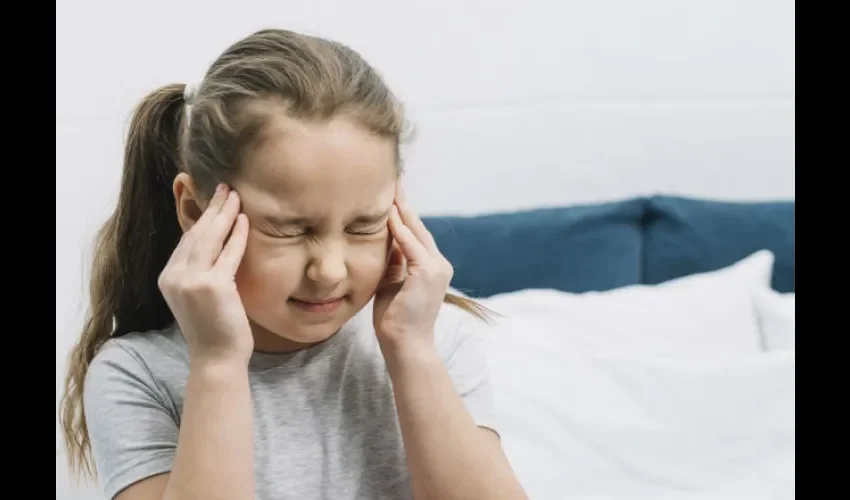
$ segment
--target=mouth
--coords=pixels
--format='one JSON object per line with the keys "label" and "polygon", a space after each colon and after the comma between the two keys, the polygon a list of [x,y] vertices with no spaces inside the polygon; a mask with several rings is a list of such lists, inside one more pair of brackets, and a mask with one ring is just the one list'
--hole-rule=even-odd
{"label": "mouth", "polygon": [[341,296],[343,297],[320,299],[306,299],[290,298],[289,302],[304,311],[316,313],[326,313],[334,311],[343,303],[345,296]]}

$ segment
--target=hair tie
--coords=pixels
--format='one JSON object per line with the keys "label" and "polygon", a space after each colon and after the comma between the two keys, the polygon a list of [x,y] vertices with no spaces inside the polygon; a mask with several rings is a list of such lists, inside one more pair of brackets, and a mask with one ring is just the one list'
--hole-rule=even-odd
{"label": "hair tie", "polygon": [[192,84],[185,84],[183,96],[184,100],[187,104],[191,104],[196,94],[197,86]]}

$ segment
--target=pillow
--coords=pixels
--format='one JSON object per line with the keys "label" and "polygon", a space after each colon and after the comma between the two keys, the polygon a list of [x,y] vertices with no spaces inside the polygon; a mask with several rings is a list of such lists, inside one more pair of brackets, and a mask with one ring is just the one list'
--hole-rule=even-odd
{"label": "pillow", "polygon": [[491,329],[511,333],[519,343],[530,335],[539,335],[537,342],[550,342],[553,348],[564,346],[569,350],[597,354],[638,355],[675,358],[682,357],[708,358],[720,355],[762,352],[762,344],[753,296],[756,290],[766,288],[770,282],[773,257],[770,251],[760,251],[724,269],[682,277],[657,285],[634,285],[609,291],[575,294],[554,290],[527,290],[496,295],[479,301],[498,314]]}
{"label": "pillow", "polygon": [[441,251],[453,265],[455,271],[452,286],[474,297],[482,297],[529,288],[547,288],[575,292],[609,289],[639,283],[641,266],[643,199],[631,199],[594,205],[548,208],[473,216],[423,217],[423,221],[433,235]]}
{"label": "pillow", "polygon": [[702,359],[662,359],[655,356],[589,353],[575,348],[549,332],[531,331],[521,334],[497,332],[489,338],[489,362],[498,425],[506,455],[530,498],[543,500],[573,498],[649,498],[656,499],[705,498],[741,499],[794,498],[795,456],[795,351],[732,354]]}
{"label": "pillow", "polygon": [[759,290],[755,297],[763,349],[767,351],[786,350],[795,350],[795,293],[780,293],[770,289]]}
{"label": "pillow", "polygon": [[771,285],[776,291],[783,292],[795,292],[795,201],[749,202],[733,202],[697,199],[669,196],[655,196],[648,200],[644,238],[643,283],[652,284],[660,283],[676,277],[719,269],[761,249],[771,250],[776,258]]}

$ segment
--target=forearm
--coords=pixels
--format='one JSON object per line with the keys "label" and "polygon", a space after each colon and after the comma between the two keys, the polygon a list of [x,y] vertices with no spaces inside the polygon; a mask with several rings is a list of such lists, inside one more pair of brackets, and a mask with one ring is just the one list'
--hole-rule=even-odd
{"label": "forearm", "polygon": [[253,432],[252,405],[247,368],[244,363],[193,361],[187,383],[176,456],[164,497],[165,500],[221,499],[236,500],[254,500]]}
{"label": "forearm", "polygon": [[395,354],[387,364],[393,383],[398,414],[415,497],[419,500],[484,498],[493,499],[525,499],[525,495],[494,437],[477,426],[457,392],[446,368],[434,349],[426,348],[411,354]]}

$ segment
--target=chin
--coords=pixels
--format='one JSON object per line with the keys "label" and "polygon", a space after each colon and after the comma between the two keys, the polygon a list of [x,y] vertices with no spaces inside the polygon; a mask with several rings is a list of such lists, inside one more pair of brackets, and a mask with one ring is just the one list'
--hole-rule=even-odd
{"label": "chin", "polygon": [[352,316],[348,311],[340,311],[332,316],[319,321],[314,318],[303,318],[298,314],[287,314],[285,317],[263,321],[256,317],[252,322],[254,326],[255,341],[258,346],[263,346],[270,350],[290,350],[290,348],[299,348],[322,342],[330,338],[348,322]]}
{"label": "chin", "polygon": [[287,330],[285,335],[279,335],[282,337],[292,341],[304,344],[313,344],[322,342],[333,336],[344,324],[344,322],[331,322],[324,324],[293,324],[291,328]]}
{"label": "chin", "polygon": [[287,301],[285,308],[270,316],[251,315],[254,328],[255,342],[258,347],[263,346],[269,350],[289,350],[302,348],[325,341],[330,338],[355,316],[366,305],[359,300],[352,301],[351,297],[347,297],[334,307],[328,308],[312,307]]}

